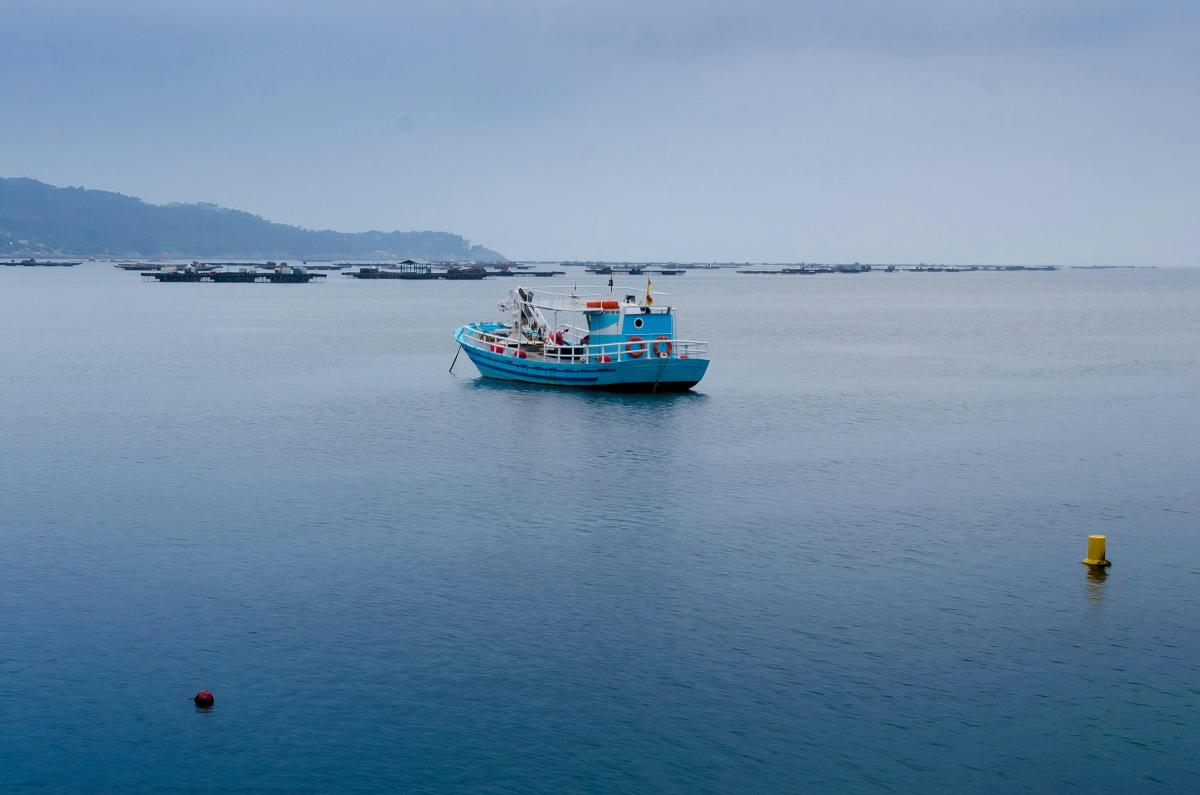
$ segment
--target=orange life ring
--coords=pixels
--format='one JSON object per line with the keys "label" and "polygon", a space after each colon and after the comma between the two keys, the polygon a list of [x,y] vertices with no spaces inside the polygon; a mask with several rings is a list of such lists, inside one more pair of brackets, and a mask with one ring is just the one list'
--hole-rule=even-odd
{"label": "orange life ring", "polygon": [[[653,345],[653,349],[656,355],[660,358],[666,358],[670,356],[673,348],[672,343],[667,336],[658,336]],[[660,349],[660,346],[664,344],[664,342],[666,347],[665,352]]]}
{"label": "orange life ring", "polygon": [[[633,358],[640,358],[646,351],[646,345],[640,336],[633,335],[628,338],[626,348],[628,354]],[[635,349],[634,342],[639,343]]]}

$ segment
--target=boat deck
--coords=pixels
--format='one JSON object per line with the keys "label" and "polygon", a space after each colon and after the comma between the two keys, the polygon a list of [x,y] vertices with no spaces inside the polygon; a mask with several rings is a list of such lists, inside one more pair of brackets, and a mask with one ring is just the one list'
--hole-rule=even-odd
{"label": "boat deck", "polygon": [[658,359],[708,359],[707,341],[664,338],[596,344],[569,344],[554,346],[537,341],[516,342],[507,336],[508,330],[499,326],[474,324],[461,328],[460,341],[467,347],[493,354],[555,365],[580,365],[592,363],[612,363],[646,361]]}

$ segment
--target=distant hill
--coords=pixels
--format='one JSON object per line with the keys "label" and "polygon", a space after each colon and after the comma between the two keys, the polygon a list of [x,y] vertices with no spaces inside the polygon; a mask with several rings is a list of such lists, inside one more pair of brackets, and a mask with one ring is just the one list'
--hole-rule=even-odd
{"label": "distant hill", "polygon": [[278,259],[399,259],[503,261],[501,254],[474,244],[458,235],[445,232],[378,232],[346,233],[327,230],[313,230],[272,222],[251,214],[204,203],[155,205],[118,193],[74,187],[60,188],[27,178],[0,178],[0,257],[21,254],[51,254],[125,257],[200,258],[232,257]]}

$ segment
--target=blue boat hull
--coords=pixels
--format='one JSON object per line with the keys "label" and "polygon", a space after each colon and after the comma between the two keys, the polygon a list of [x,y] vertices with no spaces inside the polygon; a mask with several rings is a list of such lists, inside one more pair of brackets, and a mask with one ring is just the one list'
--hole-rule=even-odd
{"label": "blue boat hull", "polygon": [[647,358],[606,363],[557,363],[518,358],[509,354],[497,353],[471,346],[464,339],[465,326],[456,331],[455,338],[483,377],[549,386],[636,392],[672,392],[689,390],[702,379],[709,363],[707,359],[663,358]]}

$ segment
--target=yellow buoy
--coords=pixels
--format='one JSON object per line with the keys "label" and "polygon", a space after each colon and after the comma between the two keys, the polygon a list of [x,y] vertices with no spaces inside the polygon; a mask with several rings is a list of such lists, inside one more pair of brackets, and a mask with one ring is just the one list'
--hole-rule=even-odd
{"label": "yellow buoy", "polygon": [[1088,535],[1087,557],[1081,562],[1089,567],[1100,568],[1107,567],[1111,565],[1110,561],[1106,559],[1106,536],[1102,535]]}

